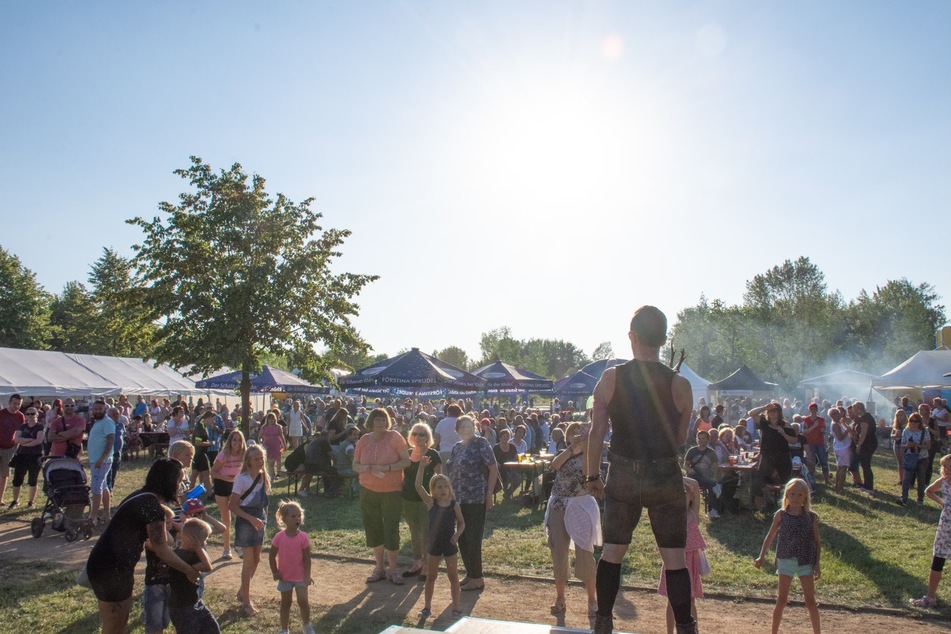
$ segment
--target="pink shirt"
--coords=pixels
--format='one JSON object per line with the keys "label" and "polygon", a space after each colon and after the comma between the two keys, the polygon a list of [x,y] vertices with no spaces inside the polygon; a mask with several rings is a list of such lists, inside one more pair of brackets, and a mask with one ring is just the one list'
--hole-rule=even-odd
{"label": "pink shirt", "polygon": [[224,480],[233,481],[241,471],[243,460],[243,454],[239,456],[233,456],[229,455],[224,452],[219,452],[216,457],[215,462],[217,466],[217,477]]}
{"label": "pink shirt", "polygon": [[[373,433],[364,434],[356,444],[353,461],[365,465],[391,465],[399,462],[407,450],[408,446],[402,435],[393,430],[388,430],[381,441],[376,440]],[[401,491],[403,474],[402,470],[398,469],[377,475],[369,472],[360,472],[359,477],[360,485],[375,493],[384,493]]]}
{"label": "pink shirt", "polygon": [[[80,415],[76,414],[65,421],[65,426],[63,417],[59,417],[52,422],[49,430],[54,433],[60,433],[74,429],[80,429],[84,431],[86,426],[86,420]],[[56,441],[51,444],[50,452],[50,456],[60,457],[65,456],[67,441]],[[68,442],[79,446],[81,451],[83,434],[82,433]]]}
{"label": "pink shirt", "polygon": [[282,581],[299,583],[304,581],[304,575],[305,571],[303,551],[309,550],[310,543],[306,533],[300,531],[293,537],[288,536],[285,531],[280,531],[272,538],[272,547],[278,548],[277,561],[277,567]]}

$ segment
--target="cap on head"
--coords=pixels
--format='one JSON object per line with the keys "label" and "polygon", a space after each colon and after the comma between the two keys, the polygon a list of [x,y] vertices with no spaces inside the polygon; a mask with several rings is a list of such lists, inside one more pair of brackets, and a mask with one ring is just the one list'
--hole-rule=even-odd
{"label": "cap on head", "polygon": [[667,319],[663,312],[653,306],[646,305],[637,309],[631,321],[630,330],[637,336],[640,343],[649,347],[661,347],[666,340],[667,330]]}

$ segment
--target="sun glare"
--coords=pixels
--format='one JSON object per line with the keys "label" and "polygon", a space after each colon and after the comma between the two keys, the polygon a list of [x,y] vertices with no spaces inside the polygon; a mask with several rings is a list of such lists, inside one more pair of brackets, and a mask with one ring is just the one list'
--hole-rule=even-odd
{"label": "sun glare", "polygon": [[482,182],[515,208],[537,210],[538,204],[551,204],[546,214],[558,214],[559,203],[571,203],[575,214],[581,201],[606,209],[621,207],[633,187],[646,193],[656,187],[656,148],[665,141],[661,122],[632,106],[637,101],[627,96],[623,102],[607,96],[599,87],[581,82],[556,81],[545,84],[540,82],[525,85],[487,100],[477,112],[470,132],[474,167]]}

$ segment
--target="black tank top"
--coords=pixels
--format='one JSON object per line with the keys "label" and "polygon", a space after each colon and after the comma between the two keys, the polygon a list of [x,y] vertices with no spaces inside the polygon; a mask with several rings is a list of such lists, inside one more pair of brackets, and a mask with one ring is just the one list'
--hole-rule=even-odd
{"label": "black tank top", "polygon": [[671,393],[672,379],[676,373],[662,363],[634,360],[615,368],[616,380],[613,396],[608,404],[608,413],[612,424],[611,452],[636,460],[656,460],[676,457],[678,453],[678,444],[676,432],[680,417]]}

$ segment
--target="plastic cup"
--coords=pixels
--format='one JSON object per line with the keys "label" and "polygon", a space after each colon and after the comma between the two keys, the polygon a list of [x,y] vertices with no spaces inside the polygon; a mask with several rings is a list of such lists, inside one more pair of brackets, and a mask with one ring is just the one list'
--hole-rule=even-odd
{"label": "plastic cup", "polygon": [[198,484],[186,494],[186,499],[191,499],[200,498],[200,496],[204,495],[206,491],[202,484]]}

